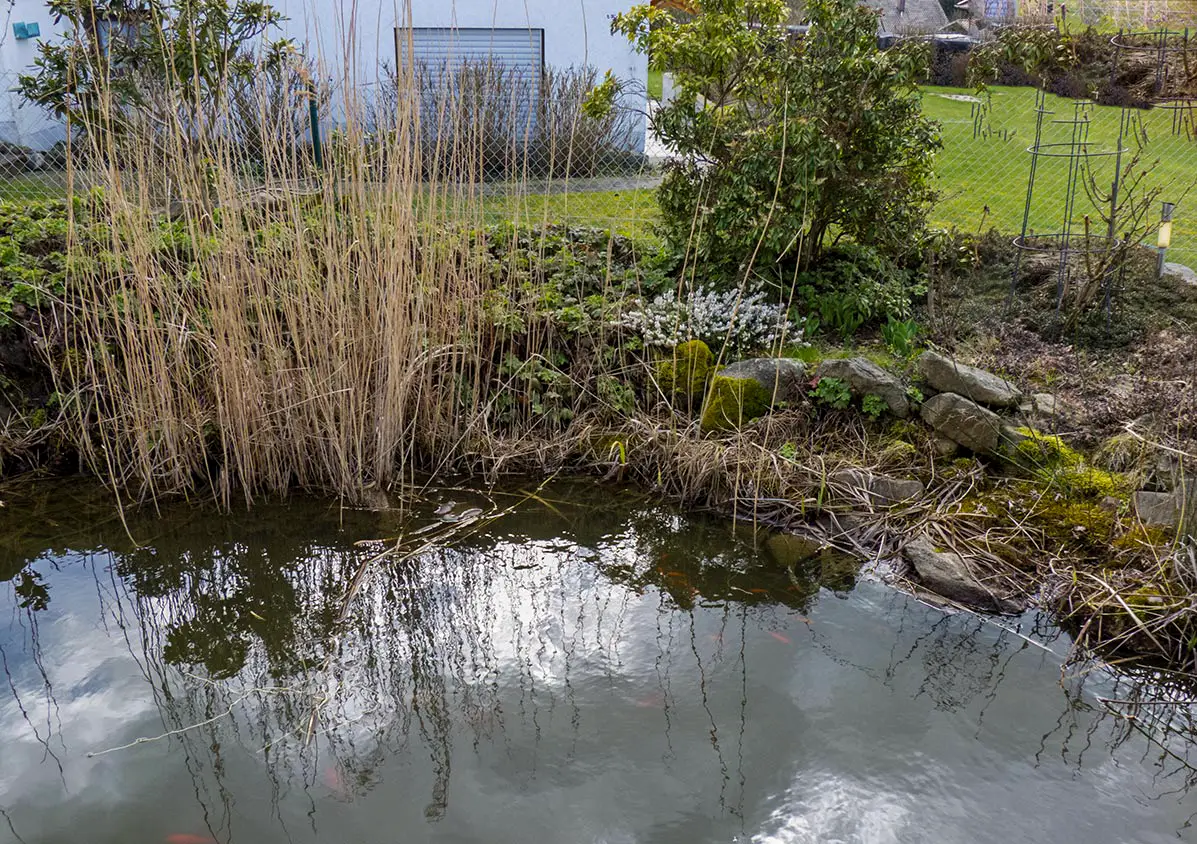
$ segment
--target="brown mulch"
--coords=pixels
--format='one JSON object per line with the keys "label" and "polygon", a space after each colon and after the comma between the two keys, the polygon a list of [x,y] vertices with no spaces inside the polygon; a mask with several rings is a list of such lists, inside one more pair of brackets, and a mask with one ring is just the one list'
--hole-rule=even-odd
{"label": "brown mulch", "polygon": [[1067,343],[1046,340],[1028,329],[1005,325],[997,335],[998,342],[980,354],[977,363],[1014,377],[1029,391],[1053,393],[1062,408],[1057,430],[1080,448],[1095,448],[1110,437],[1123,433],[1131,422],[1139,433],[1173,448],[1197,453],[1197,335],[1167,329],[1154,332],[1136,348],[1127,352],[1093,353]]}

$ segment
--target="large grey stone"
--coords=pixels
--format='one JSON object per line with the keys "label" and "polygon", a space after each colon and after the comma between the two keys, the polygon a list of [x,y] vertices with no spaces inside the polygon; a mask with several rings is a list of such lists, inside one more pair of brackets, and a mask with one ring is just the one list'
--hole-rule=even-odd
{"label": "large grey stone", "polygon": [[956,455],[960,446],[955,441],[943,436],[935,436],[931,438],[930,444],[933,455],[940,458],[950,458]]}
{"label": "large grey stone", "polygon": [[973,574],[965,560],[955,552],[937,549],[926,535],[921,535],[907,543],[902,554],[917,574],[922,585],[931,591],[943,597],[975,608],[1005,612],[1018,612],[1022,604],[1008,596],[989,589]]}
{"label": "large grey stone", "polygon": [[1191,530],[1197,527],[1194,521],[1197,517],[1197,506],[1188,500],[1184,490],[1175,492],[1161,492],[1139,491],[1134,493],[1132,500],[1137,517],[1146,524],[1167,527],[1178,530],[1187,528]]}
{"label": "large grey stone", "polygon": [[919,498],[925,493],[925,486],[921,481],[910,479],[902,479],[858,469],[844,469],[833,473],[830,477],[832,481],[857,491],[861,497],[867,497],[871,503],[882,506],[889,506]]}
{"label": "large grey stone", "polygon": [[998,407],[1008,407],[1017,405],[1022,394],[1013,384],[990,372],[960,363],[933,351],[925,351],[917,361],[918,371],[924,380],[937,391],[957,394],[978,402]]}
{"label": "large grey stone", "polygon": [[1060,404],[1054,395],[1047,393],[1036,393],[1028,396],[1024,396],[1019,405],[1019,412],[1026,416],[1049,420],[1060,414]]}
{"label": "large grey stone", "polygon": [[1186,284],[1197,286],[1197,271],[1186,265],[1170,262],[1164,264],[1164,272],[1165,276],[1172,277]]}
{"label": "large grey stone", "polygon": [[720,371],[719,375],[735,378],[749,378],[755,380],[768,390],[773,396],[772,404],[802,402],[806,391],[804,364],[800,361],[788,358],[756,358],[739,361],[731,364]]}
{"label": "large grey stone", "polygon": [[765,542],[765,548],[773,559],[783,567],[790,568],[816,556],[822,548],[822,544],[816,540],[790,533],[778,533],[769,537]]}
{"label": "large grey stone", "polygon": [[921,408],[921,418],[941,435],[975,452],[988,453],[995,451],[1001,440],[1002,423],[1000,417],[991,411],[962,396],[952,393],[941,393],[925,401]]}
{"label": "large grey stone", "polygon": [[861,396],[873,394],[884,400],[890,412],[896,417],[905,418],[909,415],[910,408],[904,385],[893,375],[866,358],[846,358],[844,359],[829,359],[822,362],[818,369],[818,376],[839,378],[848,384],[854,395]]}

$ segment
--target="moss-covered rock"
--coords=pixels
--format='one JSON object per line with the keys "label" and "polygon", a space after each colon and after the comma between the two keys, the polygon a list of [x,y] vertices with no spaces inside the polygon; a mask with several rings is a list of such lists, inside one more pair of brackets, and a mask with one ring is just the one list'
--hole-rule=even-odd
{"label": "moss-covered rock", "polygon": [[1153,550],[1167,547],[1173,540],[1172,532],[1166,528],[1154,525],[1146,525],[1135,521],[1128,530],[1112,542],[1113,547],[1120,550],[1138,551],[1144,549]]}
{"label": "moss-covered rock", "polygon": [[848,593],[855,587],[856,580],[863,565],[863,561],[853,556],[828,548],[821,551],[818,556],[820,565],[819,574],[819,582],[821,586],[838,593]]}
{"label": "moss-covered rock", "polygon": [[1100,500],[1109,497],[1125,499],[1132,491],[1132,484],[1125,475],[1094,467],[1079,453],[1066,444],[1059,436],[1042,433],[1031,428],[1018,428],[1013,430],[1013,440],[1006,448],[1006,456],[1040,480],[1058,488],[1066,495]]}
{"label": "moss-covered rock", "polygon": [[738,378],[716,375],[712,381],[701,419],[701,429],[708,432],[733,430],[739,428],[743,423],[767,414],[771,407],[771,396],[769,391],[753,378]]}
{"label": "moss-covered rock", "polygon": [[656,368],[656,378],[662,390],[668,395],[694,399],[702,397],[714,365],[714,355],[708,346],[701,340],[691,340],[677,346],[670,357],[660,361]]}

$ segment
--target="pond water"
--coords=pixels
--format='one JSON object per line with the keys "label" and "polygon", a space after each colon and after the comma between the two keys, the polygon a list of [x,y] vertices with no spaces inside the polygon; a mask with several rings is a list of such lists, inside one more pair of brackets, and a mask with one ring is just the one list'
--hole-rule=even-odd
{"label": "pond water", "polygon": [[[1034,616],[996,621],[942,611],[864,577],[837,555],[824,553],[786,570],[745,526],[679,512],[618,488],[563,484],[491,495],[439,488],[403,512],[364,512],[303,501],[224,516],[186,504],[120,521],[97,492],[76,486],[30,486],[0,509],[0,648],[6,687],[0,700],[0,842],[167,844],[310,842],[1159,842],[1191,839],[1189,769],[1100,704],[1125,690],[1107,671],[1062,671],[1069,642]],[[476,506],[486,519],[451,521]]]}

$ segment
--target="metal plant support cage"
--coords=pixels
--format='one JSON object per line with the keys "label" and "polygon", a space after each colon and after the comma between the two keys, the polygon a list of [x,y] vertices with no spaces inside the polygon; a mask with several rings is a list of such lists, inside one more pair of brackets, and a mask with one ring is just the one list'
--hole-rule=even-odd
{"label": "metal plant support cage", "polygon": [[[1074,99],[1072,119],[1052,118],[1055,112],[1047,108],[1047,93],[1038,89],[1036,96],[1035,140],[1026,150],[1031,156],[1021,233],[1012,241],[1018,251],[1010,286],[1010,303],[1014,302],[1024,257],[1030,253],[1056,255],[1056,312],[1060,313],[1077,257],[1114,253],[1125,246],[1126,240],[1118,236],[1117,212],[1123,172],[1123,156],[1130,151],[1127,139],[1141,137],[1136,128],[1145,109],[1127,106],[1121,107],[1117,140],[1112,148],[1095,145],[1088,140],[1094,102],[1087,99]],[[1188,30],[1163,29],[1151,31],[1121,31],[1110,40],[1116,54],[1110,70],[1113,81],[1130,56],[1154,56],[1154,78],[1146,110],[1172,111],[1171,132],[1197,141],[1197,96],[1187,88],[1197,79],[1197,38]],[[1041,159],[1065,160],[1068,168],[1061,220],[1057,232],[1035,233],[1030,226]],[[1110,193],[1102,208],[1088,196],[1094,211],[1106,220],[1105,232],[1095,236],[1086,224],[1084,233],[1077,232],[1078,192],[1087,181],[1106,184],[1095,175],[1096,164],[1113,159],[1113,172],[1109,175]],[[1126,256],[1110,264],[1102,279],[1103,308],[1108,325],[1114,289],[1125,281]],[[1069,137],[1064,141],[1045,141],[1045,123],[1068,127]],[[1186,73],[1178,88],[1175,76],[1178,66]]]}
{"label": "metal plant support cage", "polygon": [[1182,64],[1189,66],[1188,59],[1190,53],[1197,61],[1197,38],[1186,28],[1183,32],[1165,29],[1150,31],[1130,31],[1122,30],[1110,40],[1118,55],[1115,61],[1114,72],[1122,63],[1124,56],[1135,54],[1154,55],[1156,61],[1153,91],[1156,97],[1165,98],[1171,81],[1170,57],[1179,56]]}
{"label": "metal plant support cage", "polygon": [[[1197,84],[1197,34],[1187,28],[1180,31],[1165,29],[1150,31],[1121,31],[1110,40],[1117,56],[1111,74],[1115,74],[1127,56],[1140,55],[1153,56],[1155,61],[1154,76],[1150,105],[1152,109],[1172,112],[1172,133],[1176,136],[1184,135],[1190,140],[1197,140],[1197,90],[1190,91],[1188,86]],[[1177,91],[1174,75],[1177,65],[1186,71],[1186,78],[1181,81]]]}
{"label": "metal plant support cage", "polygon": [[[1031,157],[1021,231],[1013,241],[1017,253],[1010,286],[1010,304],[1015,297],[1025,254],[1056,255],[1056,312],[1061,310],[1076,258],[1113,252],[1124,244],[1117,235],[1116,209],[1118,204],[1123,155],[1130,151],[1125,141],[1134,118],[1126,107],[1121,110],[1118,138],[1113,148],[1102,148],[1090,142],[1091,110],[1096,104],[1087,99],[1074,99],[1072,119],[1052,118],[1055,112],[1047,108],[1047,93],[1041,89],[1036,92],[1036,118],[1034,142],[1025,150]],[[1058,230],[1044,233],[1032,232],[1030,224],[1036,186],[1042,159],[1065,161],[1068,168],[1062,215]],[[1077,232],[1077,200],[1085,179],[1093,178],[1094,164],[1113,158],[1109,207],[1105,232],[1095,237],[1086,225],[1084,232]],[[1114,285],[1124,278],[1126,263],[1122,261],[1105,273],[1102,280],[1103,307],[1109,320]],[[1045,141],[1046,123],[1067,127],[1069,138],[1065,141]]]}

